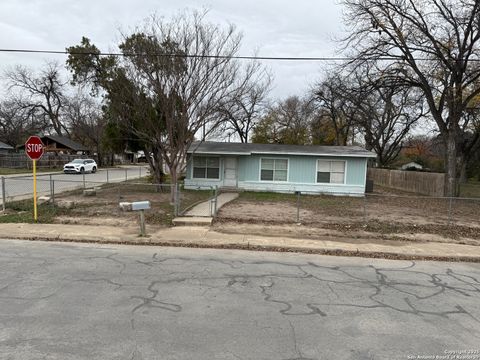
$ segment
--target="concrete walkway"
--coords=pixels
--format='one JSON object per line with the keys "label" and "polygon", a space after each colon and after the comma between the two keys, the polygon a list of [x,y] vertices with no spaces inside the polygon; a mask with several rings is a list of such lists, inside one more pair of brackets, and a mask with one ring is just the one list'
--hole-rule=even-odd
{"label": "concrete walkway", "polygon": [[[214,209],[213,208],[213,204],[210,200],[201,203],[195,206],[184,214],[184,216],[191,217],[212,217]],[[227,203],[237,198],[240,195],[237,193],[220,193],[217,198],[217,211],[223,206]]]}
{"label": "concrete walkway", "polygon": [[374,257],[396,259],[419,259],[465,261],[480,262],[480,246],[430,242],[419,243],[396,241],[386,241],[380,244],[371,242],[367,239],[356,239],[337,241],[331,237],[327,237],[320,239],[301,239],[282,236],[277,237],[239,234],[227,234],[214,231],[207,227],[194,227],[153,228],[147,227],[148,237],[138,237],[139,227],[91,226],[55,224],[0,224],[0,237],[4,239],[14,239],[58,241],[90,242],[141,245],[153,245],[231,249],[264,250],[354,256]]}

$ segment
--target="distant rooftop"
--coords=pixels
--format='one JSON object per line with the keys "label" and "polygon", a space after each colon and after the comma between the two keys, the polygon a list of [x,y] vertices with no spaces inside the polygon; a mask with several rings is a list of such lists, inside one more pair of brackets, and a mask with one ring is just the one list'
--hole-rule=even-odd
{"label": "distant rooftop", "polygon": [[[63,136],[53,135],[39,135],[43,143],[47,146],[53,142],[59,144],[65,148],[75,151],[79,152],[80,151],[88,151],[89,149],[83,145],[74,141],[69,138]],[[22,149],[26,146],[26,145],[22,145],[17,148]],[[52,150],[51,148],[50,151]]]}
{"label": "distant rooftop", "polygon": [[44,135],[41,140],[46,139],[50,139],[50,140],[62,145],[75,151],[88,151],[88,148],[83,145],[76,142],[68,138],[63,136],[53,135]]}
{"label": "distant rooftop", "polygon": [[194,142],[188,150],[188,153],[209,154],[243,155],[262,154],[300,155],[321,156],[334,156],[339,157],[343,156],[350,157],[375,157],[375,154],[359,146],[338,146],[292,145],[270,144],[237,143],[227,142]]}
{"label": "distant rooftop", "polygon": [[11,146],[7,144],[0,141],[0,149],[12,150],[15,149]]}

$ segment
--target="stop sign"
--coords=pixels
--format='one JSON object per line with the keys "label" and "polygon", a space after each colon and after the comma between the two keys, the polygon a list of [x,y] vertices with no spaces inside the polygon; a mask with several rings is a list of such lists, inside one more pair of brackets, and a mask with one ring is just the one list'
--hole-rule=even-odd
{"label": "stop sign", "polygon": [[25,145],[25,151],[28,157],[32,160],[39,160],[42,156],[44,153],[44,145],[39,136],[30,136],[26,142]]}

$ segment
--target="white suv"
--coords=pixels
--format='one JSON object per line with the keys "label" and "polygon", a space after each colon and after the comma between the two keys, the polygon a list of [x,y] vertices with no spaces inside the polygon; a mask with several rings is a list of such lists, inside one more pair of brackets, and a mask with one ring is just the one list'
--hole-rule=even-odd
{"label": "white suv", "polygon": [[97,165],[94,159],[76,159],[64,165],[64,173],[76,173],[74,174],[88,172],[95,173],[97,170]]}

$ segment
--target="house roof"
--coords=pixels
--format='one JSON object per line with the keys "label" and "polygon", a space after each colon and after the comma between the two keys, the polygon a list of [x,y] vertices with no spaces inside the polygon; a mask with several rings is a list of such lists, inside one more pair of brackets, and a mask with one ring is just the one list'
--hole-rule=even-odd
{"label": "house roof", "polygon": [[14,150],[12,149],[15,149],[11,146],[7,144],[0,141],[0,149]]}
{"label": "house roof", "polygon": [[316,146],[269,144],[237,143],[220,142],[194,142],[190,147],[187,152],[200,154],[235,155],[269,154],[292,155],[322,156],[343,157],[360,157],[364,158],[377,156],[375,154],[358,146]]}
{"label": "house roof", "polygon": [[50,140],[62,145],[75,151],[88,151],[89,149],[83,145],[72,140],[66,137],[55,135],[46,135],[42,137],[42,141],[45,138],[50,139]]}
{"label": "house roof", "polygon": [[[88,151],[89,149],[83,145],[63,136],[53,135],[44,135],[39,137],[41,138],[41,139],[44,144],[54,142],[74,151]],[[24,148],[24,144],[18,148]]]}

